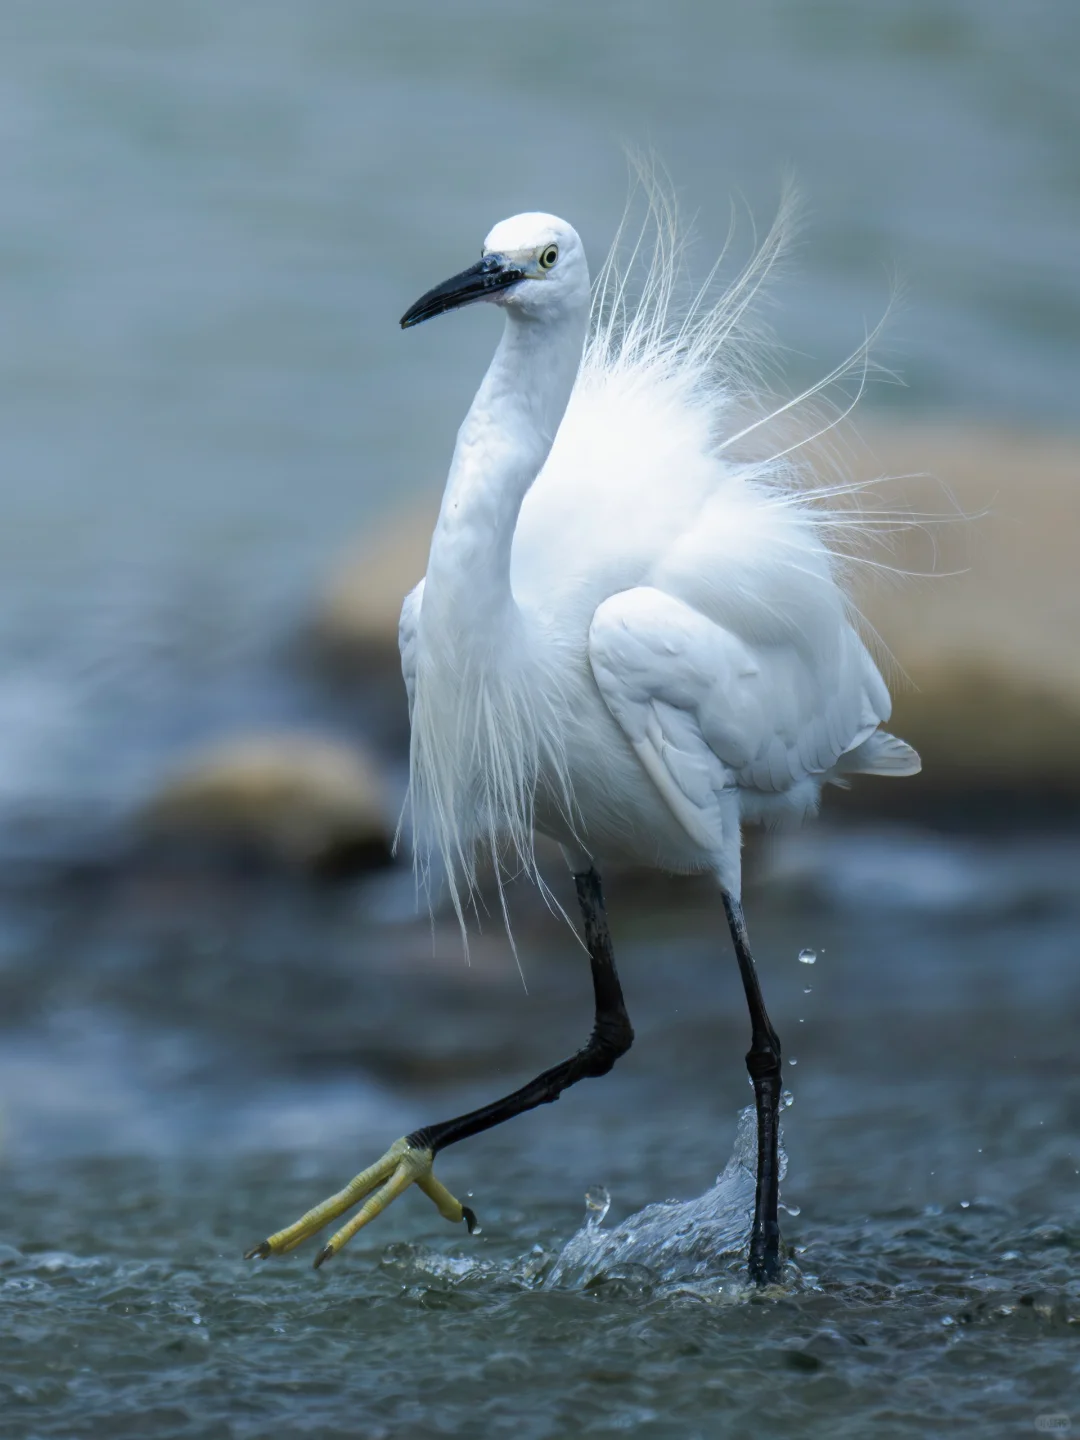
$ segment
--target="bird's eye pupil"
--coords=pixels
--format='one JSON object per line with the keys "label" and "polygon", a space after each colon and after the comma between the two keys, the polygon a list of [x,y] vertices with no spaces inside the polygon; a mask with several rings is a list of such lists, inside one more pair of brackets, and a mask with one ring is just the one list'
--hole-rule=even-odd
{"label": "bird's eye pupil", "polygon": [[546,248],[540,257],[540,263],[543,268],[550,269],[556,262],[558,255],[558,248],[553,245]]}

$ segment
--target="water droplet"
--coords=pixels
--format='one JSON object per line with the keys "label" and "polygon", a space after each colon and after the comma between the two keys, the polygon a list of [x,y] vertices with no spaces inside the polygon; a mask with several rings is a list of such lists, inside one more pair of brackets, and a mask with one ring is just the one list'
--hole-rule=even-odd
{"label": "water droplet", "polygon": [[970,1208],[970,1201],[960,1201],[960,1207],[964,1209]]}
{"label": "water droplet", "polygon": [[954,1318],[950,1315],[946,1315],[942,1317],[941,1324],[944,1326],[951,1326],[956,1323]]}
{"label": "water droplet", "polygon": [[1008,1250],[1002,1253],[1001,1258],[1004,1261],[1012,1261],[1020,1258],[1019,1252],[1012,1250]]}
{"label": "water droplet", "polygon": [[789,1057],[788,1062],[789,1065],[794,1066],[798,1064],[798,1061],[796,1057]]}
{"label": "water droplet", "polygon": [[805,948],[799,951],[798,958],[799,962],[808,965],[812,965],[816,963],[817,957],[817,953],[814,949]]}
{"label": "water droplet", "polygon": [[794,1097],[791,1091],[787,1090],[783,1090],[781,1097],[781,1105],[785,1108],[790,1108],[794,1102]]}
{"label": "water droplet", "polygon": [[803,993],[808,994],[812,993],[812,987],[806,986],[808,987],[804,987]]}
{"label": "water droplet", "polygon": [[789,1206],[785,1204],[780,1204],[778,1208],[783,1210],[792,1217],[798,1217],[801,1213],[801,1208],[798,1206]]}
{"label": "water droplet", "polygon": [[609,1210],[611,1202],[610,1192],[603,1186],[592,1186],[586,1192],[585,1196],[586,1214],[585,1221],[587,1230],[595,1230],[601,1225]]}

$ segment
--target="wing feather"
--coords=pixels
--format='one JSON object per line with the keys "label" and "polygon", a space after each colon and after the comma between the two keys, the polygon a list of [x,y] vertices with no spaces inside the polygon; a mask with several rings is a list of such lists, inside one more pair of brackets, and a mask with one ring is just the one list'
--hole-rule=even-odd
{"label": "wing feather", "polygon": [[832,632],[830,645],[813,655],[789,643],[753,646],[682,601],[652,587],[641,586],[610,597],[596,610],[589,633],[589,659],[602,697],[666,801],[694,839],[715,849],[727,840],[722,824],[726,801],[742,790],[775,796],[826,778],[845,754],[865,743],[888,712],[886,692],[871,658],[850,625]]}

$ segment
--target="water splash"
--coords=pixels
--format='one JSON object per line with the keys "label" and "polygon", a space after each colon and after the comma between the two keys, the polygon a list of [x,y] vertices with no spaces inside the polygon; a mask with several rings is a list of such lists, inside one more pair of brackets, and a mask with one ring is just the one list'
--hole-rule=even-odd
{"label": "water splash", "polygon": [[591,1232],[597,1231],[603,1223],[610,1208],[611,1202],[610,1192],[603,1186],[593,1186],[586,1191],[585,1198],[586,1209],[585,1228]]}
{"label": "water splash", "polygon": [[[755,1190],[757,1132],[754,1108],[748,1107],[741,1112],[732,1154],[715,1185],[695,1200],[654,1203],[608,1230],[600,1228],[610,1200],[602,1186],[588,1192],[585,1223],[564,1247],[545,1280],[545,1287],[583,1288],[605,1280],[647,1272],[654,1286],[686,1286],[688,1282],[731,1278],[728,1261],[745,1253],[752,1219]],[[786,1155],[781,1144],[780,1175],[786,1172]]]}

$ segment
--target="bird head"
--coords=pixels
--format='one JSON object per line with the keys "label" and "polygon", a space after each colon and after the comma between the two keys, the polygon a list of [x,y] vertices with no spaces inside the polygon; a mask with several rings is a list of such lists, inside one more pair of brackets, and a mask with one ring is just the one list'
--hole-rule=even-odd
{"label": "bird head", "polygon": [[574,228],[554,215],[529,212],[499,222],[486,237],[480,261],[425,293],[401,318],[401,328],[409,328],[436,315],[481,300],[495,303],[526,319],[554,319],[568,310],[579,310],[589,304],[589,277],[583,246]]}

